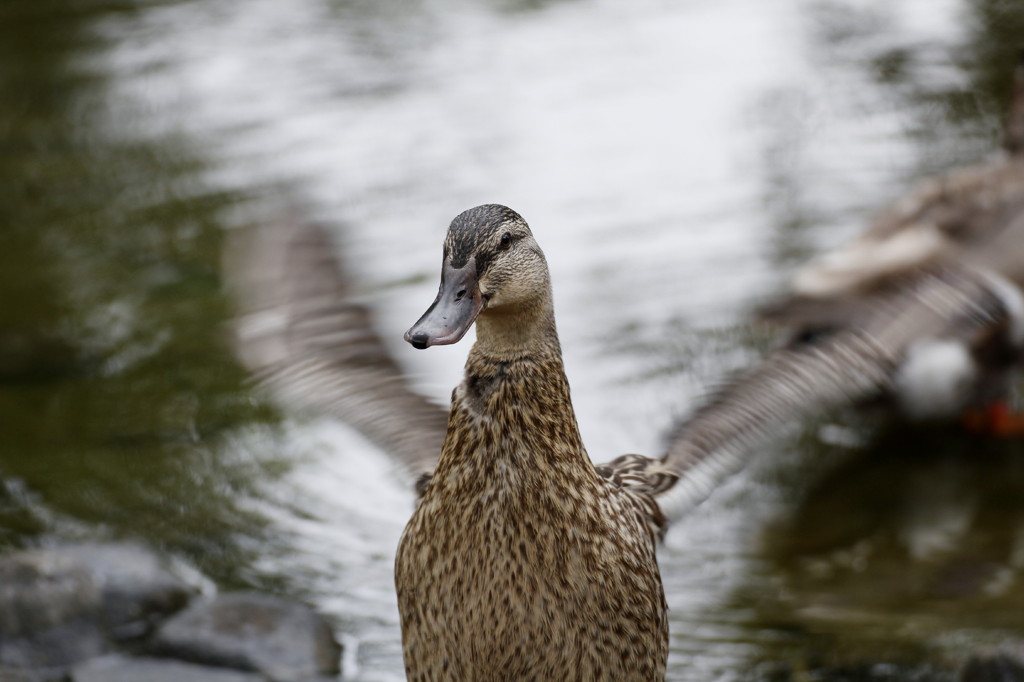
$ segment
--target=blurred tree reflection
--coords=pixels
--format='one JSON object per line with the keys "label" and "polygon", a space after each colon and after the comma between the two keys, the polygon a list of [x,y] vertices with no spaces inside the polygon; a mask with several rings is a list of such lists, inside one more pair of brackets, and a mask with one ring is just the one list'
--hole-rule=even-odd
{"label": "blurred tree reflection", "polygon": [[224,440],[244,427],[272,422],[272,412],[251,398],[223,335],[228,308],[219,284],[220,214],[240,198],[209,189],[203,182],[204,163],[188,140],[169,135],[123,140],[109,126],[110,75],[99,66],[107,46],[96,24],[112,16],[135,12],[135,3],[11,0],[0,4],[0,135],[0,220],[0,412],[4,420],[0,459],[0,544],[22,545],[38,533],[134,535],[186,555],[222,583],[251,581],[240,572],[246,540],[260,535],[259,518],[239,505],[273,463],[230,452]]}

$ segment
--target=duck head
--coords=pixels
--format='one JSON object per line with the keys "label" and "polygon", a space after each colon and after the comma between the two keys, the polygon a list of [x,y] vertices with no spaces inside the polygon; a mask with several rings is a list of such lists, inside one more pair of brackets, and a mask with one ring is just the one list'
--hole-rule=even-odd
{"label": "duck head", "polygon": [[457,343],[481,315],[491,318],[550,306],[550,284],[546,261],[527,224],[519,214],[505,206],[488,204],[469,209],[457,216],[450,225],[444,244],[441,281],[437,297],[424,314],[405,334],[404,339],[417,349]]}

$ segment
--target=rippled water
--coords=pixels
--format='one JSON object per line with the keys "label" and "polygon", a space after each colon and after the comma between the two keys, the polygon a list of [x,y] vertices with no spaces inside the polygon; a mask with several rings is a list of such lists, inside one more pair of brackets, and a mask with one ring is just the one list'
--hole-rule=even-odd
{"label": "rippled water", "polygon": [[[400,337],[434,296],[442,235],[452,216],[475,203],[504,202],[525,215],[550,260],[561,337],[583,436],[595,461],[629,451],[658,452],[664,430],[732,369],[754,360],[763,341],[742,326],[748,309],[782,287],[794,264],[858,231],[870,213],[918,177],[992,154],[1024,11],[1000,2],[731,0],[441,3],[192,0],[82,8],[8,3],[0,43],[21,68],[0,71],[14,106],[0,117],[13,151],[2,161],[5,289],[0,403],[13,420],[0,454],[0,542],[16,546],[81,535],[142,537],[194,562],[225,587],[255,585],[306,596],[332,615],[346,644],[346,680],[403,679],[390,564],[412,501],[386,457],[338,423],[275,412],[249,391],[222,329],[230,311],[219,285],[220,232],[259,220],[285,200],[336,228],[340,251],[414,385],[442,404],[457,381],[468,344],[416,353]],[[672,616],[671,680],[846,679],[839,670],[863,667],[863,679],[898,679],[885,671],[948,669],[976,642],[995,643],[1023,633],[1021,459],[1014,446],[976,442],[954,432],[881,433],[839,416],[773,448],[670,533],[661,558]]]}

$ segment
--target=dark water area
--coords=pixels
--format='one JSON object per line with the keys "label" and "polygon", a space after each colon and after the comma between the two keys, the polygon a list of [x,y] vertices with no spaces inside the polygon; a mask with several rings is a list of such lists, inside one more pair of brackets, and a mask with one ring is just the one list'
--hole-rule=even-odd
{"label": "dark water area", "polygon": [[4,435],[0,445],[0,545],[10,548],[45,543],[51,535],[137,537],[183,555],[224,583],[246,582],[244,537],[259,537],[259,519],[237,506],[237,500],[273,463],[231,460],[222,453],[224,440],[245,426],[274,424],[274,413],[250,395],[222,327],[229,313],[220,278],[221,213],[241,197],[204,185],[201,174],[207,162],[191,140],[174,134],[139,140],[122,137],[107,128],[105,86],[114,75],[97,68],[94,58],[110,46],[95,31],[95,22],[108,16],[145,11],[132,3],[10,2],[0,7],[0,127],[4,141],[0,164],[2,229],[0,240],[0,408]]}
{"label": "dark water area", "polygon": [[[596,460],[634,449],[655,450],[667,426],[731,371],[754,361],[770,342],[747,326],[747,313],[806,259],[858,232],[873,212],[923,177],[987,157],[998,149],[1013,65],[1024,42],[1024,4],[1002,0],[878,3],[852,1],[667,5],[652,0],[628,9],[601,2],[416,3],[400,10],[387,3],[304,0],[284,8],[203,0],[138,3],[4,0],[0,13],[0,551],[81,538],[139,539],[195,566],[221,588],[254,587],[303,596],[331,614],[350,652],[345,680],[402,679],[390,573],[394,544],[412,504],[381,453],[338,427],[293,416],[255,392],[232,350],[222,262],[226,231],[258,220],[265,206],[301,195],[311,215],[336,224],[387,336],[396,338],[432,294],[440,233],[454,206],[497,199],[523,202],[553,265],[563,342],[585,438]],[[986,440],[951,426],[902,427],[860,414],[838,414],[807,424],[768,449],[670,535],[661,559],[672,615],[671,680],[946,680],[977,650],[1024,644],[1024,447]],[[402,360],[423,390],[442,403],[464,358],[461,350]]]}

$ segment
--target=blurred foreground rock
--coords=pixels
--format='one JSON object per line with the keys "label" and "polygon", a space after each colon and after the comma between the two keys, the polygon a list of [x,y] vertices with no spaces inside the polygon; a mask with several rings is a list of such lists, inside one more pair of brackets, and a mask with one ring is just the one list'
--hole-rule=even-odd
{"label": "blurred foreground rock", "polygon": [[100,655],[110,648],[103,628],[103,605],[101,592],[87,568],[58,552],[40,551],[21,553],[4,558],[0,563],[0,669],[33,669],[42,679],[57,675],[63,668],[80,660]]}
{"label": "blurred foreground rock", "polygon": [[158,653],[191,661],[260,672],[276,682],[301,682],[318,675],[338,675],[341,650],[325,620],[311,609],[303,605],[266,595],[251,593],[236,593],[222,595],[194,605],[165,623],[154,639],[153,650]]}
{"label": "blurred foreground rock", "polygon": [[[164,682],[304,682],[337,678],[341,650],[324,618],[305,605],[253,592],[201,598],[197,587],[181,577],[162,557],[139,544],[82,544],[19,552],[0,557],[0,682]],[[144,651],[163,658],[132,657]]]}
{"label": "blurred foreground rock", "polygon": [[119,655],[112,655],[90,660],[72,670],[71,678],[72,682],[265,682],[266,678],[260,675],[221,668],[214,668],[171,660],[147,658],[129,658]]}
{"label": "blurred foreground rock", "polygon": [[103,621],[110,636],[116,640],[127,640],[146,636],[163,619],[185,607],[199,593],[196,587],[188,584],[171,570],[163,559],[153,552],[138,545],[124,543],[120,544],[85,544],[68,546],[54,551],[88,572],[95,586],[99,589],[102,600]]}

